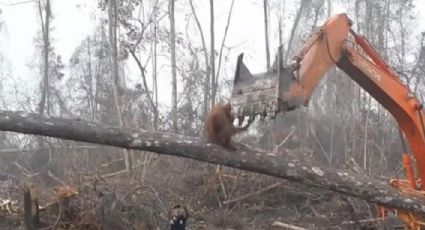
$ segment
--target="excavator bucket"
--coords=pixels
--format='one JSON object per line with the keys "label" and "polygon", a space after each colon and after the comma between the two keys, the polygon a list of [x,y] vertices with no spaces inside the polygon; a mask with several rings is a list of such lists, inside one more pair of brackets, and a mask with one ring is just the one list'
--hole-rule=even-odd
{"label": "excavator bucket", "polygon": [[274,118],[276,114],[282,111],[288,111],[296,108],[291,102],[282,100],[281,96],[284,95],[284,92],[288,92],[292,81],[296,80],[294,73],[294,68],[290,66],[284,67],[281,63],[281,56],[279,53],[273,66],[267,71],[263,73],[253,74],[251,73],[243,62],[243,53],[238,57],[231,100],[233,112],[238,119],[240,124],[242,124],[244,117],[248,117],[259,116],[263,118],[267,116]]}

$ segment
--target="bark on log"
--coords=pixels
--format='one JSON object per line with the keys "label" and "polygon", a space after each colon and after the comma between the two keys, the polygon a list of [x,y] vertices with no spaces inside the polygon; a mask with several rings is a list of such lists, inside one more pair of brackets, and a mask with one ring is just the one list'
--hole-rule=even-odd
{"label": "bark on log", "polygon": [[169,155],[194,159],[205,162],[213,163],[285,179],[333,191],[355,197],[387,207],[410,211],[425,218],[425,199],[421,197],[404,196],[385,182],[365,177],[314,165],[303,159],[303,154],[286,153],[281,157],[275,154],[252,149],[240,149],[235,152],[230,152],[218,146],[206,142],[199,138],[192,138],[180,135],[155,132],[140,130],[101,126],[97,124],[78,120],[69,120],[50,117],[37,114],[21,112],[0,111],[0,130],[29,134],[48,136],[57,138],[111,146],[148,151]]}

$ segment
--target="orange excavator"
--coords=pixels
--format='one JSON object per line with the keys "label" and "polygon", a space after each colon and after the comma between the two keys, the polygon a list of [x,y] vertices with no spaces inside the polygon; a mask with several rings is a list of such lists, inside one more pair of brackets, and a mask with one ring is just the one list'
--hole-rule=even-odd
{"label": "orange excavator", "polygon": [[[235,115],[241,125],[245,116],[265,116],[269,114],[273,117],[278,113],[293,110],[303,105],[307,106],[312,93],[326,73],[335,65],[343,71],[373,97],[386,109],[392,114],[405,136],[416,161],[417,179],[408,153],[402,153],[402,160],[407,179],[390,179],[390,185],[398,189],[407,196],[414,194],[420,196],[425,196],[423,184],[425,180],[425,140],[424,113],[423,106],[414,94],[400,79],[398,75],[378,54],[364,37],[355,33],[351,28],[352,22],[346,14],[339,14],[329,18],[322,26],[316,29],[293,59],[292,63],[288,65],[283,65],[282,52],[280,47],[275,63],[267,72],[258,74],[251,74],[243,62],[243,53],[238,58],[231,101]],[[391,211],[401,219],[408,229],[418,229],[425,226],[425,222],[413,213],[404,212],[400,210],[387,210],[382,206],[382,215],[385,215],[386,211]]]}

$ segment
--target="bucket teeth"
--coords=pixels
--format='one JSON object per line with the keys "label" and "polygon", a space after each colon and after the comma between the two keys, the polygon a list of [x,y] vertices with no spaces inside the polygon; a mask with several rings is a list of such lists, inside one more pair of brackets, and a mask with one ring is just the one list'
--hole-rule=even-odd
{"label": "bucket teeth", "polygon": [[238,120],[238,125],[242,125],[245,119],[245,117],[249,117],[249,119],[255,119],[263,121],[265,119],[273,119],[276,117],[277,111],[277,107],[275,102],[271,102],[267,103],[264,102],[260,104],[254,104],[247,106],[235,105],[234,112],[235,110],[235,116]]}

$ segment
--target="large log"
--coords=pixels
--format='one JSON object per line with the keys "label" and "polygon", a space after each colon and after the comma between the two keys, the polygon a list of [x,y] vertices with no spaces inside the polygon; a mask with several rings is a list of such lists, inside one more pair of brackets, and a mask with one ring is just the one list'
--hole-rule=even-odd
{"label": "large log", "polygon": [[273,153],[250,149],[240,149],[235,152],[230,152],[218,146],[206,142],[202,139],[173,134],[112,127],[106,127],[80,120],[69,120],[22,112],[0,111],[0,130],[29,134],[48,136],[57,138],[112,146],[130,149],[143,150],[163,154],[194,159],[205,162],[213,163],[285,179],[333,191],[355,197],[387,207],[410,211],[425,218],[425,199],[421,197],[405,196],[390,186],[385,182],[316,165],[303,159],[304,154],[296,154],[288,152],[282,157]]}

